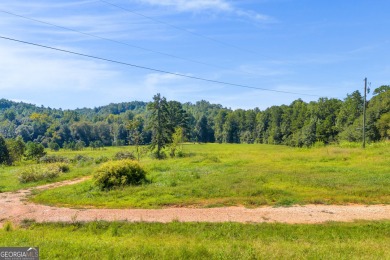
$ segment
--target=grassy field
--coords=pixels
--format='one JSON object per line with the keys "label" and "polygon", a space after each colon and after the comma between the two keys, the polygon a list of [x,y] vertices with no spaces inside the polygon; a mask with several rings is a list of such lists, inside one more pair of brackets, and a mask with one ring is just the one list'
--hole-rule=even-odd
{"label": "grassy field", "polygon": [[[147,176],[153,183],[137,187],[129,187],[103,192],[94,187],[92,180],[72,186],[68,186],[42,192],[32,199],[36,202],[55,205],[119,208],[157,208],[173,206],[211,207],[233,205],[243,205],[249,207],[264,205],[321,204],[345,204],[349,203],[372,204],[390,204],[390,147],[389,143],[382,143],[365,149],[354,148],[328,147],[305,149],[268,145],[236,145],[230,144],[184,145],[184,152],[191,155],[183,158],[156,160],[146,157],[141,160],[141,164],[147,171]],[[111,156],[119,148],[110,148],[103,151],[63,152],[58,153],[70,157],[77,153],[95,157],[104,155]],[[91,164],[88,169],[92,171],[95,166]]]}
{"label": "grassy field", "polygon": [[[364,149],[349,147],[328,147],[305,149],[267,145],[226,145],[212,144],[202,145],[188,144],[183,147],[187,157],[157,161],[146,156],[140,162],[146,170],[151,184],[138,187],[129,187],[103,192],[94,187],[92,181],[36,193],[31,199],[37,202],[58,205],[119,208],[158,208],[172,206],[210,207],[232,205],[243,205],[250,207],[265,205],[284,205],[314,203],[334,204],[357,203],[371,204],[390,203],[390,144],[383,143]],[[42,259],[246,259],[390,259],[390,221],[343,223],[330,223],[314,225],[211,223],[186,223],[174,222],[166,224],[156,223],[93,222],[89,223],[51,223],[39,224],[27,221],[21,227],[11,228],[6,223],[0,231],[0,246],[39,246]],[[3,192],[92,174],[100,157],[113,158],[116,152],[130,148],[111,147],[104,150],[61,151],[54,154],[73,158],[77,155],[93,158],[87,161],[81,161],[70,164],[71,171],[52,180],[23,184],[18,183],[17,173],[27,163],[17,166],[0,168],[0,188]]]}
{"label": "grassy field", "polygon": [[167,224],[151,223],[120,223],[93,222],[86,224],[77,223],[69,224],[33,224],[24,228],[18,228],[11,231],[0,230],[0,246],[34,246],[40,248],[41,259],[390,259],[390,222],[331,223],[319,225],[254,224],[223,223],[219,224],[203,223],[183,223],[175,222]]}
{"label": "grassy field", "polygon": [[21,165],[9,167],[0,166],[0,193],[3,192],[20,190],[21,189],[33,187],[49,183],[72,179],[83,176],[91,175],[91,167],[87,166],[71,165],[71,171],[56,178],[48,180],[43,180],[35,182],[24,183],[20,183],[18,179],[18,172],[24,167],[29,167],[25,165]]}
{"label": "grassy field", "polygon": [[37,163],[30,161],[24,161],[20,162],[15,166],[10,167],[8,166],[0,165],[0,192],[14,191],[25,188],[33,187],[41,185],[65,180],[72,179],[79,177],[91,175],[96,164],[94,163],[93,159],[97,159],[103,157],[113,158],[116,153],[120,151],[124,150],[123,147],[112,147],[102,150],[94,150],[86,149],[82,151],[71,151],[63,150],[60,152],[55,152],[47,151],[49,155],[58,155],[66,157],[69,159],[71,159],[78,155],[82,155],[88,157],[92,159],[91,161],[83,162],[83,161],[70,164],[71,171],[56,178],[34,182],[24,183],[20,183],[18,179],[18,172],[25,167],[28,167]]}

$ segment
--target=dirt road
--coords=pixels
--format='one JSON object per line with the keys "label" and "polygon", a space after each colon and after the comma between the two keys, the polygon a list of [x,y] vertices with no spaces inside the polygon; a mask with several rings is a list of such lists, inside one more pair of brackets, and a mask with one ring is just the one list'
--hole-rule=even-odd
{"label": "dirt road", "polygon": [[[31,194],[32,189],[26,189],[13,192],[0,193],[0,226],[7,220],[17,223],[25,219],[33,219],[38,222],[53,222],[64,221],[62,222],[105,220],[108,221],[121,221],[168,222],[174,221],[189,222],[240,222],[244,223],[257,222],[305,223],[311,224],[332,221],[348,222],[356,220],[375,220],[390,219],[390,205],[348,205],[344,206],[336,205],[311,205],[287,207],[263,207],[252,209],[241,207],[205,208],[176,208],[154,209],[78,209],[48,206],[35,204],[27,201],[26,197]],[[74,184],[84,181],[87,178],[77,179],[78,180],[65,181],[38,187],[34,189],[47,189]]]}

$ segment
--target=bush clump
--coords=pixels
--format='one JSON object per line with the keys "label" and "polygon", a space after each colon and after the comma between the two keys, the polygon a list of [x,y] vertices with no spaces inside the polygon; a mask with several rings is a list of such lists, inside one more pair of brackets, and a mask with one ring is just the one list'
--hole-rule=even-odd
{"label": "bush clump", "polygon": [[146,181],[146,177],[145,172],[142,168],[137,162],[130,160],[122,160],[116,161],[107,162],[101,165],[96,171],[94,177],[94,184],[102,190],[109,190],[117,187],[121,187],[129,185],[138,185],[143,183]]}
{"label": "bush clump", "polygon": [[106,162],[108,162],[110,159],[106,156],[100,156],[96,158],[95,159],[95,164],[100,164]]}
{"label": "bush clump", "polygon": [[166,153],[162,151],[159,152],[161,153],[157,153],[157,151],[153,152],[152,152],[150,156],[151,156],[152,159],[157,159],[161,160],[162,159],[166,159],[167,157]]}
{"label": "bush clump", "polygon": [[19,181],[22,183],[34,182],[36,181],[55,178],[59,176],[62,172],[63,173],[69,172],[70,169],[68,164],[64,163],[52,163],[54,164],[49,164],[44,166],[36,165],[27,167],[22,169],[19,173]]}
{"label": "bush clump", "polygon": [[117,152],[114,158],[116,159],[114,160],[125,160],[127,159],[132,160],[136,160],[136,158],[133,152],[127,151],[121,151]]}
{"label": "bush clump", "polygon": [[42,157],[39,160],[40,163],[56,163],[60,162],[65,163],[69,163],[69,159],[67,157],[56,155],[46,155]]}
{"label": "bush clump", "polygon": [[66,173],[70,171],[70,168],[68,164],[66,163],[56,163],[49,165],[48,169],[49,168],[50,170],[50,168],[56,171],[59,171],[61,173]]}
{"label": "bush clump", "polygon": [[74,158],[71,159],[71,162],[74,163],[84,164],[85,163],[92,163],[94,160],[94,158],[86,156],[79,154],[77,155],[75,155]]}
{"label": "bush clump", "polygon": [[4,231],[9,232],[13,231],[14,229],[12,222],[8,221],[6,222],[5,222],[3,227]]}

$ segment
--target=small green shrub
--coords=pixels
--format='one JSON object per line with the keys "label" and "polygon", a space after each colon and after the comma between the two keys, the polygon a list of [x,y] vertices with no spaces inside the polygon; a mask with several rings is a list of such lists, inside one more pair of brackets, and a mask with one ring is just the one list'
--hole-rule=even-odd
{"label": "small green shrub", "polygon": [[53,151],[58,151],[60,150],[60,146],[58,144],[54,142],[51,142],[47,145],[49,146],[47,147]]}
{"label": "small green shrub", "polygon": [[9,232],[13,231],[14,229],[12,222],[8,221],[6,222],[5,222],[3,227],[4,231]]}
{"label": "small green shrub", "polygon": [[145,171],[141,167],[137,162],[129,160],[121,160],[117,161],[107,162],[101,165],[96,171],[94,177],[94,184],[102,190],[109,190],[113,188],[120,187],[128,185],[138,185],[146,181]]}
{"label": "small green shrub", "polygon": [[288,207],[293,205],[297,203],[297,201],[295,199],[291,198],[282,198],[280,199],[276,202],[275,206],[284,207]]}
{"label": "small green shrub", "polygon": [[40,163],[56,163],[58,162],[69,163],[69,159],[63,156],[55,155],[46,155],[42,157],[39,160]]}
{"label": "small green shrub", "polygon": [[192,157],[196,155],[195,153],[191,152],[184,152],[181,150],[176,153],[176,157],[183,158],[188,157]]}
{"label": "small green shrub", "polygon": [[19,180],[21,183],[25,183],[38,181],[44,179],[49,179],[57,177],[59,174],[59,172],[50,171],[41,167],[37,166],[32,166],[22,169],[19,173]]}
{"label": "small green shrub", "polygon": [[48,165],[48,169],[50,169],[54,171],[59,171],[61,173],[66,173],[70,171],[70,168],[68,164],[66,163],[56,163]]}
{"label": "small green shrub", "polygon": [[338,146],[341,148],[359,148],[363,145],[361,143],[357,142],[351,142],[345,141],[341,141]]}
{"label": "small green shrub", "polygon": [[64,173],[69,172],[70,169],[67,163],[53,163],[53,164],[49,164],[44,166],[36,165],[30,166],[22,169],[19,173],[19,180],[22,184],[23,183],[33,182],[46,179],[50,179],[58,177],[61,173]]}
{"label": "small green shrub", "polygon": [[127,151],[118,151],[120,152],[116,153],[114,159],[117,160],[127,160],[125,159],[135,160],[136,158],[133,152]]}
{"label": "small green shrub", "polygon": [[222,161],[216,156],[208,156],[207,159],[208,161],[216,163],[220,163]]}
{"label": "small green shrub", "polygon": [[166,159],[167,157],[166,153],[164,151],[160,151],[160,154],[157,153],[157,151],[151,153],[151,158],[154,159],[160,159],[158,160]]}
{"label": "small green shrub", "polygon": [[79,154],[77,155],[75,155],[71,160],[72,163],[82,163],[80,164],[87,163],[92,163],[94,159],[91,157],[86,156]]}
{"label": "small green shrub", "polygon": [[320,148],[325,147],[325,143],[322,141],[316,141],[313,145],[314,148]]}
{"label": "small green shrub", "polygon": [[106,162],[108,162],[110,159],[106,156],[100,156],[96,158],[95,159],[95,164],[100,164]]}
{"label": "small green shrub", "polygon": [[20,224],[20,227],[25,229],[29,228],[34,225],[36,224],[36,220],[34,219],[30,219],[26,218],[22,220]]}

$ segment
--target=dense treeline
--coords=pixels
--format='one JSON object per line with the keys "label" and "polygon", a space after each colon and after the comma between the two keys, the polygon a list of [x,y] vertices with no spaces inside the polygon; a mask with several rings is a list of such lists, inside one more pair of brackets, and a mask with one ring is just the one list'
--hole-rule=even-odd
{"label": "dense treeline", "polygon": [[[249,110],[238,109],[233,111],[220,105],[211,104],[204,100],[194,103],[186,103],[182,104],[176,101],[169,101],[157,94],[152,102],[148,103],[135,101],[126,103],[115,104],[91,109],[64,110],[41,107],[21,102],[14,102],[4,99],[0,99],[0,134],[6,139],[17,139],[26,143],[33,142],[54,149],[62,147],[68,149],[81,149],[85,147],[98,148],[103,146],[137,144],[150,144],[159,151],[166,145],[173,142],[179,128],[185,140],[196,142],[284,144],[294,146],[311,146],[316,142],[331,143],[343,140],[352,141],[360,141],[362,137],[362,124],[363,98],[359,90],[347,95],[344,100],[321,98],[315,102],[307,103],[299,99],[289,105],[273,106],[262,111],[257,108]],[[390,135],[390,86],[381,86],[374,91],[373,96],[367,103],[367,137],[369,141],[388,139]]]}

